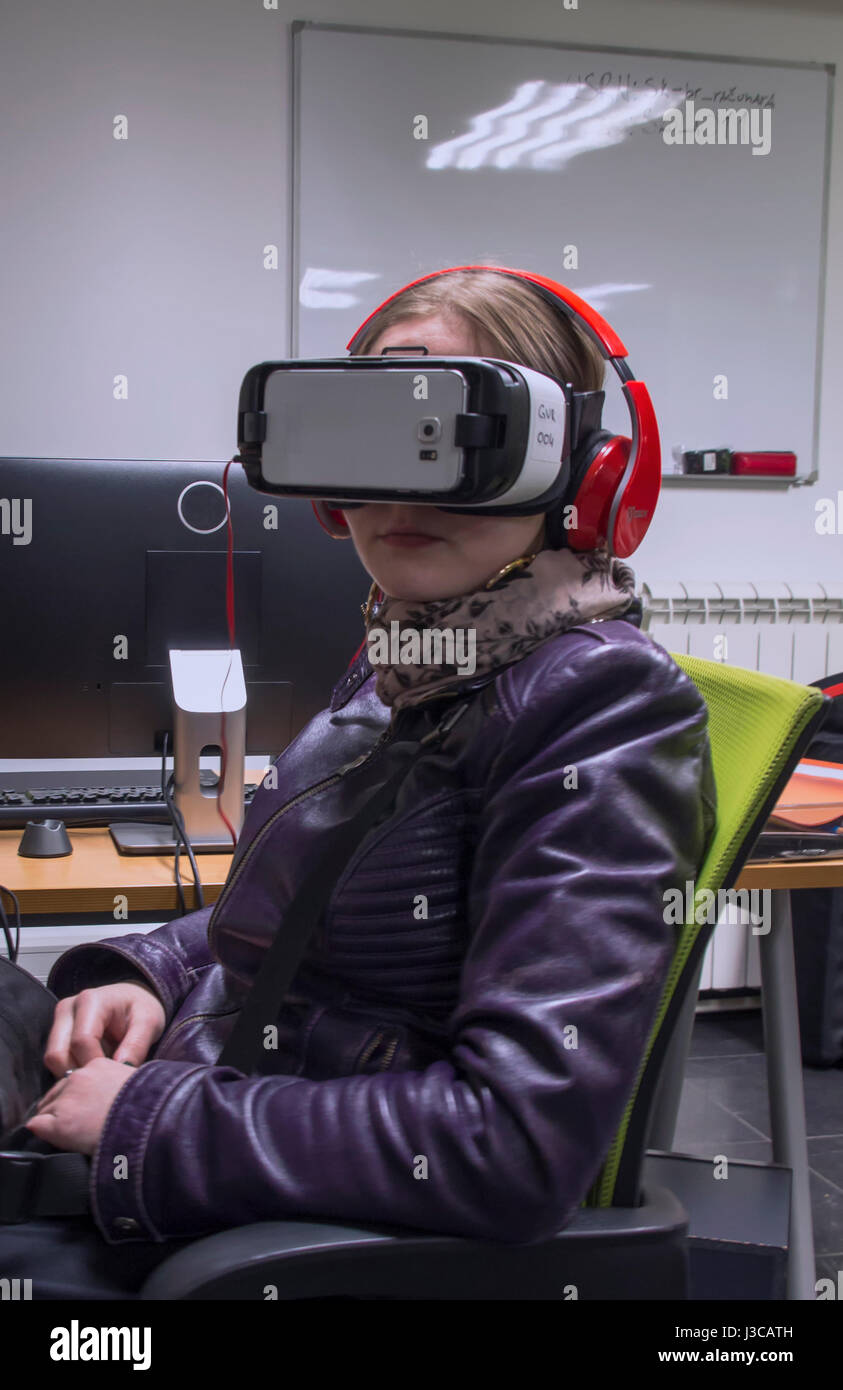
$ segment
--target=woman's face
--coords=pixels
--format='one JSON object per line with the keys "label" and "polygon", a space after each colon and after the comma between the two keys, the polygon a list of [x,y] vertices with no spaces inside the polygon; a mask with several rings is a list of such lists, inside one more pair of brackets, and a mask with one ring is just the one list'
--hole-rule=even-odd
{"label": "woman's face", "polygon": [[[480,588],[513,560],[541,549],[544,541],[544,514],[511,518],[447,513],[428,505],[397,503],[370,503],[343,513],[362,564],[386,595],[404,600],[424,601],[458,596]],[[492,351],[476,342],[470,326],[458,318],[436,314],[403,319],[384,332],[369,349],[369,355],[379,355],[383,347],[425,344],[430,355],[493,356]]]}

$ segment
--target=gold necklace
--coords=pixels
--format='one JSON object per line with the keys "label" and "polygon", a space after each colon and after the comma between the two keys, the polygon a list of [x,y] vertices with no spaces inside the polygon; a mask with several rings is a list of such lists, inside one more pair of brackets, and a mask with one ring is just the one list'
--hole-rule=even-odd
{"label": "gold necklace", "polygon": [[365,626],[368,627],[375,601],[375,594],[380,591],[376,582],[372,581],[365,605],[361,605],[361,612],[363,616]]}
{"label": "gold necklace", "polygon": [[536,559],[536,553],[526,554],[511,562],[502,569],[491,579],[485,584],[484,589],[489,590],[497,586],[500,582],[510,574],[522,568],[526,567]]}

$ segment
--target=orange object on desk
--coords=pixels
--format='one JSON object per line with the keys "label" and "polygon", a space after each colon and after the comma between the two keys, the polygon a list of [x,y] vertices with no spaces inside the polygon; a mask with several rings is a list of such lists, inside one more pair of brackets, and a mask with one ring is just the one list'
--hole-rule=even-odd
{"label": "orange object on desk", "polygon": [[803,758],[790,778],[769,819],[769,823],[800,828],[830,826],[843,817],[843,764]]}

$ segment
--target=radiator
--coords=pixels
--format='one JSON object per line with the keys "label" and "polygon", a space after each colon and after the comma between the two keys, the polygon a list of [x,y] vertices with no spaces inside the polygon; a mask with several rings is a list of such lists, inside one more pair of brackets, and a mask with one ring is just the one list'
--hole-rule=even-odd
{"label": "radiator", "polygon": [[[778,583],[760,587],[750,583],[684,583],[677,581],[654,592],[644,583],[641,593],[643,610],[642,629],[667,650],[763,672],[806,684],[843,671],[843,585]],[[727,906],[719,918],[703,962],[700,991],[760,989],[758,939],[737,907]]]}

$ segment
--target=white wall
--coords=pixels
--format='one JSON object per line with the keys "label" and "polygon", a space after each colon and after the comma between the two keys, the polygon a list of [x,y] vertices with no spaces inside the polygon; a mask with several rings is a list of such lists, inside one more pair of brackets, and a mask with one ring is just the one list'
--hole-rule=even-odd
{"label": "white wall", "polygon": [[[68,454],[93,423],[63,383],[63,365],[83,354],[90,373],[105,381],[125,369],[133,382],[132,406],[119,417],[118,447],[99,450],[100,456],[162,457],[154,432],[155,402],[174,392],[189,412],[211,365],[231,387],[202,413],[202,431],[171,440],[170,457],[227,458],[233,450],[237,386],[247,365],[289,351],[289,24],[295,19],[496,36],[758,59],[805,60],[839,65],[834,116],[818,486],[780,492],[664,489],[656,520],[632,567],[655,589],[675,578],[807,582],[843,580],[843,537],[815,534],[815,500],[843,493],[843,116],[838,79],[843,66],[843,0],[722,0],[579,0],[578,11],[566,10],[563,1],[427,0],[423,6],[387,0],[296,1],[268,11],[261,0],[40,0],[3,17],[0,41],[0,177],[9,212],[0,267],[0,297],[12,328],[1,349],[0,380],[23,371],[30,385],[24,399],[0,398],[0,453]],[[116,113],[127,113],[144,152],[128,180],[116,159],[110,124]],[[787,390],[787,323],[778,341],[767,344],[772,391]],[[283,252],[278,270],[263,270],[257,249],[276,242]],[[103,272],[92,285],[87,269],[93,245]],[[51,337],[26,326],[42,321],[49,308]],[[114,422],[114,405],[107,390],[101,407]],[[38,448],[32,448],[32,418],[38,419]]]}

